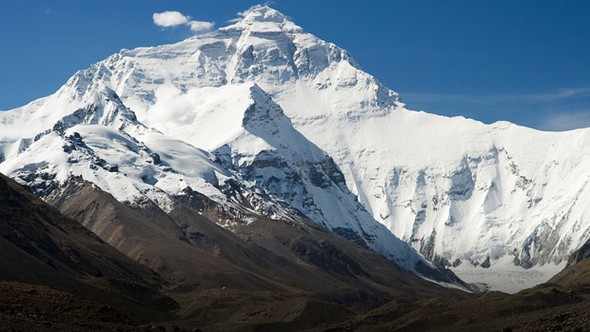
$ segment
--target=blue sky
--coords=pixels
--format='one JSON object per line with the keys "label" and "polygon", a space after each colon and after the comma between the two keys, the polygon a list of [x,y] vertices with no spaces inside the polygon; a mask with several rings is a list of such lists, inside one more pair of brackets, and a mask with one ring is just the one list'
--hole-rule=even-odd
{"label": "blue sky", "polygon": [[[383,0],[361,1],[275,0],[269,4],[290,17],[307,31],[347,49],[364,69],[401,95],[410,108],[451,116],[460,115],[488,123],[504,120],[541,129],[558,130],[590,126],[590,1],[550,1],[530,0],[508,1],[403,1]],[[121,49],[175,42],[190,36],[193,32],[186,26],[163,29],[153,24],[152,13],[168,10],[179,11],[195,20],[214,22],[216,27],[223,26],[239,12],[261,1],[117,0],[2,0],[0,4],[0,109],[10,109],[54,92],[75,72]]]}

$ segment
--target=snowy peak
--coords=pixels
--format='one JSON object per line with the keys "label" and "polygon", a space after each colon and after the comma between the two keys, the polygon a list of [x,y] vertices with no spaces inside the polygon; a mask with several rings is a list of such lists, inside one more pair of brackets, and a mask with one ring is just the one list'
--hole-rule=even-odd
{"label": "snowy peak", "polygon": [[253,84],[249,89],[250,93],[251,103],[245,111],[242,125],[246,128],[256,125],[260,125],[271,122],[274,119],[284,116],[283,112],[279,105],[273,102],[270,96],[256,84]]}
{"label": "snowy peak", "polygon": [[256,5],[238,15],[241,17],[234,20],[235,24],[229,26],[221,29],[223,31],[228,31],[235,30],[242,31],[246,30],[252,32],[252,31],[263,32],[302,32],[301,28],[292,22],[283,14],[265,5]]}
{"label": "snowy peak", "polygon": [[268,146],[290,160],[305,161],[319,161],[330,158],[327,154],[311,142],[295,129],[290,119],[285,115],[281,106],[274,101],[271,96],[255,84],[249,87],[251,103],[244,112],[244,118],[242,124],[245,130],[250,134],[263,139]]}
{"label": "snowy peak", "polygon": [[115,91],[126,105],[135,111],[141,121],[145,123],[145,114],[158,99],[157,93],[159,88],[173,88],[185,93],[194,88],[227,86],[231,84],[256,83],[280,104],[290,118],[297,122],[299,117],[304,121],[330,113],[337,113],[348,118],[360,115],[377,115],[392,107],[401,105],[397,94],[384,86],[373,77],[363,72],[346,51],[333,44],[322,40],[304,31],[275,10],[265,6],[256,6],[242,14],[241,18],[234,24],[207,34],[195,36],[175,44],[121,51],[105,60],[75,74],[58,93],[59,100],[70,100],[75,103],[94,90],[99,89],[101,83]]}
{"label": "snowy peak", "polygon": [[[120,99],[116,92],[107,87],[102,87],[102,89],[93,90],[92,93],[87,93],[83,104],[88,105],[61,119],[60,122],[70,122],[72,125],[77,124],[95,124],[107,126],[112,126],[120,129],[129,126],[135,126],[144,127],[138,121],[133,111],[126,107]],[[73,121],[76,123],[71,123]]]}
{"label": "snowy peak", "polygon": [[[314,221],[354,241],[368,246],[415,271],[419,265],[437,269],[375,220],[374,197],[386,197],[374,192],[390,176],[388,165],[397,159],[395,144],[401,142],[389,126],[392,122],[406,124],[403,106],[397,94],[360,69],[345,50],[305,32],[280,13],[266,6],[256,6],[243,13],[233,25],[174,44],[125,50],[77,73],[56,94],[0,116],[0,152],[4,155],[0,170],[29,184],[39,178],[48,177],[38,187],[45,192],[53,190],[52,183],[66,181],[69,176],[80,176],[112,194],[117,200],[133,204],[147,200],[167,211],[172,198],[189,187],[222,204],[237,203],[224,193],[224,183],[231,180],[267,199],[266,205],[289,206],[298,210]],[[40,140],[32,140],[41,133]]]}
{"label": "snowy peak", "polygon": [[219,30],[219,36],[230,35],[236,35],[234,56],[231,61],[228,73],[230,74],[229,81],[234,82],[240,82],[255,79],[259,82],[287,82],[302,77],[314,76],[329,67],[332,63],[347,61],[354,67],[359,67],[350,57],[347,52],[330,43],[325,42],[310,34],[306,33],[303,29],[287,19],[284,15],[273,9],[265,6],[256,6],[241,14],[242,18],[234,24]]}

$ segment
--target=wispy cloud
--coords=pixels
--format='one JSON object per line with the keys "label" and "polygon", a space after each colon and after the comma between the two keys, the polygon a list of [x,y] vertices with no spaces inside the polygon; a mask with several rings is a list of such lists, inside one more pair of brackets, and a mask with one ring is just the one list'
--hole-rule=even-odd
{"label": "wispy cloud", "polygon": [[560,131],[581,128],[585,128],[590,127],[590,112],[586,111],[576,111],[572,112],[565,112],[557,114],[551,114],[545,117],[540,124],[539,129],[554,131]]}
{"label": "wispy cloud", "polygon": [[590,88],[584,87],[582,88],[573,88],[561,89],[551,93],[542,94],[538,94],[528,95],[530,100],[545,101],[558,101],[570,98],[590,97]]}
{"label": "wispy cloud", "polygon": [[544,130],[559,131],[586,127],[590,127],[590,87],[580,87],[576,88],[566,88],[540,93],[518,94],[489,94],[485,95],[461,94],[413,93],[401,93],[402,99],[411,108],[421,109],[445,115],[460,115],[473,118],[488,123],[504,120]]}
{"label": "wispy cloud", "polygon": [[157,12],[152,15],[153,20],[154,24],[160,27],[165,28],[180,26],[185,25],[189,27],[193,32],[200,32],[209,30],[214,27],[214,22],[201,21],[191,20],[191,17],[183,14],[177,11],[166,11],[162,12]]}
{"label": "wispy cloud", "polygon": [[471,104],[475,105],[480,104],[488,104],[492,103],[496,104],[505,103],[527,103],[550,102],[557,102],[574,98],[579,98],[590,97],[590,88],[582,87],[584,88],[572,88],[562,89],[545,93],[531,94],[500,94],[478,95],[472,95],[424,93],[405,93],[401,96],[416,102],[435,103],[452,103]]}

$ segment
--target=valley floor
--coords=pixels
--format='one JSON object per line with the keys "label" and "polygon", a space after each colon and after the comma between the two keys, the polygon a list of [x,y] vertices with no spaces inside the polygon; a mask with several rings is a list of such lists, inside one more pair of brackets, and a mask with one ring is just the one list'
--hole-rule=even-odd
{"label": "valley floor", "polygon": [[381,331],[385,330],[400,331],[505,331],[586,331],[590,329],[590,290],[587,286],[567,290],[553,284],[547,284],[513,295],[497,292],[492,292],[463,299],[438,297],[414,302],[408,302],[395,300],[374,309],[347,308],[341,305],[322,301],[300,294],[281,292],[246,291],[230,289],[208,289],[189,292],[176,292],[166,294],[180,303],[181,307],[170,315],[169,319],[149,321],[134,321],[111,307],[87,301],[68,294],[45,287],[11,282],[0,282],[0,331],[77,331],[82,330],[111,331],[217,331],[221,330],[250,331]]}

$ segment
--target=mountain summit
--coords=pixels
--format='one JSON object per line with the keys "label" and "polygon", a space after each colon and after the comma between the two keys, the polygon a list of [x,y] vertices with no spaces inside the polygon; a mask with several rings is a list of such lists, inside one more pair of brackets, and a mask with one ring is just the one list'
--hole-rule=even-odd
{"label": "mountain summit", "polygon": [[[547,133],[503,123],[488,125],[459,117],[450,118],[408,110],[395,93],[359,67],[344,49],[311,35],[271,7],[256,6],[244,12],[231,25],[169,45],[124,50],[77,73],[53,95],[0,115],[0,170],[46,198],[57,194],[68,180],[79,175],[121,201],[135,207],[155,206],[168,213],[174,209],[176,198],[188,191],[199,192],[239,216],[254,212],[275,219],[297,219],[298,213],[354,242],[372,248],[410,270],[439,281],[454,282],[441,266],[450,267],[469,280],[491,284],[494,288],[513,291],[548,278],[563,266],[569,256],[590,238],[588,180],[590,131],[584,130],[560,133]],[[228,217],[223,226],[237,233],[239,228]]]}
{"label": "mountain summit", "polygon": [[288,19],[288,17],[274,9],[265,5],[256,5],[239,14],[239,18],[232,20],[234,24],[223,28],[220,30],[251,30],[262,31],[264,30],[268,31],[295,32],[293,31],[302,32],[302,28],[298,26]]}

